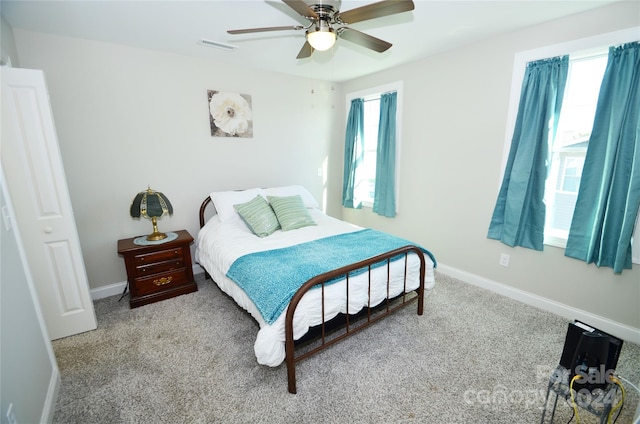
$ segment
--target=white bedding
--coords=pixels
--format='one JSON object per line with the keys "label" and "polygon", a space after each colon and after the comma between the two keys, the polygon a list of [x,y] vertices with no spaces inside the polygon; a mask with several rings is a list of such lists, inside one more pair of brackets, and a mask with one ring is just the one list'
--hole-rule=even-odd
{"label": "white bedding", "polygon": [[[229,220],[222,223],[217,214],[213,216],[199,232],[196,242],[195,261],[205,268],[219,287],[252,315],[260,327],[254,346],[257,361],[261,364],[274,367],[280,365],[285,359],[285,310],[272,325],[267,324],[254,304],[240,287],[226,276],[228,270],[235,260],[242,256],[250,253],[284,247],[333,235],[360,230],[361,228],[328,216],[318,209],[307,209],[317,225],[284,232],[279,230],[267,237],[256,237],[241,220]],[[298,339],[304,335],[310,327],[321,323],[320,290],[312,290],[304,296],[297,308],[294,320],[294,338]],[[339,282],[325,287],[325,310],[326,320],[345,312],[346,297],[345,282]],[[363,275],[350,278],[349,313],[355,313],[368,303],[368,295],[367,276]],[[386,298],[386,266],[372,270],[374,281],[380,280],[385,282],[372,285],[371,297],[373,306]],[[391,265],[391,297],[399,294],[403,291],[404,260],[401,264]],[[409,269],[408,274],[415,277],[407,280],[407,290],[413,290],[418,287],[418,273],[420,262],[416,255],[410,255],[408,263]],[[425,254],[425,295],[434,287],[433,261]],[[360,279],[365,284],[357,284]]]}

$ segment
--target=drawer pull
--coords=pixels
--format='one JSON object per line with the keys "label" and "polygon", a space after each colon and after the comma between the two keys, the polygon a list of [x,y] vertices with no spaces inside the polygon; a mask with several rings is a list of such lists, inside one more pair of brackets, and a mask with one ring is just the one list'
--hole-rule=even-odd
{"label": "drawer pull", "polygon": [[168,284],[172,282],[173,278],[174,277],[170,276],[168,277],[163,277],[152,281],[154,285],[160,286]]}

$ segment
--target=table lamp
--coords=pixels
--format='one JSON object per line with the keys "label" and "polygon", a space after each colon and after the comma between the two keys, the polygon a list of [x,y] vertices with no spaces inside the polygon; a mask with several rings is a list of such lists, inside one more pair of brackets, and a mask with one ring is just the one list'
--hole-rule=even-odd
{"label": "table lamp", "polygon": [[145,191],[141,192],[136,195],[132,202],[130,210],[130,215],[134,218],[140,218],[140,216],[151,219],[153,227],[153,233],[145,237],[149,241],[157,241],[165,239],[167,235],[158,231],[157,224],[157,219],[168,213],[170,216],[173,212],[173,208],[166,196],[162,193],[153,190],[149,188]]}

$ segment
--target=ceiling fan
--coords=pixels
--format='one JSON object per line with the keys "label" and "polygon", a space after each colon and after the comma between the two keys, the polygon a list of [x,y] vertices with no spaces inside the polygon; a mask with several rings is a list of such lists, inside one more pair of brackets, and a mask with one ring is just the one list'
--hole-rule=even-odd
{"label": "ceiling fan", "polygon": [[383,52],[390,48],[393,44],[348,27],[346,25],[409,11],[414,9],[414,3],[410,0],[385,0],[363,6],[343,12],[339,11],[341,0],[281,0],[287,5],[310,22],[307,26],[285,26],[231,30],[226,31],[233,35],[250,33],[289,30],[306,30],[306,40],[296,59],[310,58],[314,50],[327,50],[333,46],[337,38],[344,39],[378,52]]}

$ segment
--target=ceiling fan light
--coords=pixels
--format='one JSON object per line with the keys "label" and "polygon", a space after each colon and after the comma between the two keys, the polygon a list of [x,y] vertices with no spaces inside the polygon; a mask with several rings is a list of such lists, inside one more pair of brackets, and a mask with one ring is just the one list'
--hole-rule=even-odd
{"label": "ceiling fan light", "polygon": [[314,49],[320,51],[324,51],[330,49],[334,44],[336,40],[336,35],[332,28],[323,28],[313,32],[307,32],[306,36],[309,43]]}

